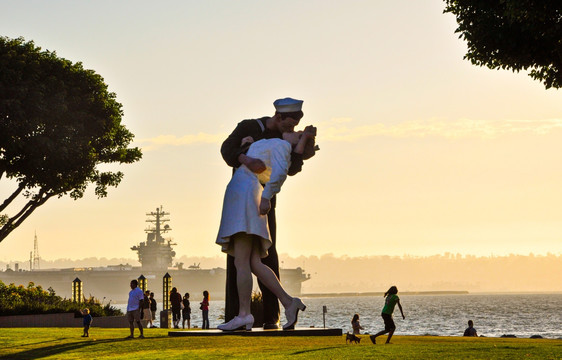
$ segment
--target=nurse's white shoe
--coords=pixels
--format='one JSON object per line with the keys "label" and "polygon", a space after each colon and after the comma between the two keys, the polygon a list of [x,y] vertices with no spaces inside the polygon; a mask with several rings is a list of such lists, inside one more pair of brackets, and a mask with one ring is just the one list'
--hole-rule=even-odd
{"label": "nurse's white shoe", "polygon": [[303,311],[307,308],[300,299],[295,297],[292,302],[290,306],[285,309],[285,314],[287,322],[283,327],[283,330],[289,330],[294,328],[298,320],[298,314],[299,310]]}
{"label": "nurse's white shoe", "polygon": [[217,328],[224,331],[232,331],[245,328],[247,331],[251,331],[254,321],[254,317],[250,314],[244,317],[237,316],[228,322],[218,325]]}

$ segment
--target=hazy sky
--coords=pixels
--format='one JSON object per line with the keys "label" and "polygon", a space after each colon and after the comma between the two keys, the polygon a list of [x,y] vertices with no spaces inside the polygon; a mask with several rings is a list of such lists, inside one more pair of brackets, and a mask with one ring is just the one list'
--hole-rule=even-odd
{"label": "hazy sky", "polygon": [[[304,165],[302,173],[288,179],[278,197],[278,251],[294,256],[332,253],[336,255],[426,255],[447,252],[478,255],[562,253],[562,150],[562,92],[548,89],[525,74],[479,68],[462,59],[467,47],[454,32],[456,25],[453,15],[442,13],[445,4],[440,0],[374,1],[19,1],[3,1],[0,6],[0,36],[22,37],[101,74],[124,107],[124,123],[136,136],[135,145],[143,148],[144,156],[140,162],[119,168],[126,174],[119,188],[111,189],[107,198],[97,200],[91,188],[86,197],[76,202],[67,198],[50,200],[0,244],[0,260],[29,258],[36,230],[42,258],[100,256],[135,257],[129,248],[145,238],[145,213],[162,206],[171,213],[170,224],[178,255],[212,256],[221,252],[215,242],[224,191],[231,172],[220,156],[219,145],[241,119],[272,115],[274,99],[289,96],[305,100],[303,125],[316,124],[321,151]],[[13,183],[0,182],[0,200],[11,194]]]}

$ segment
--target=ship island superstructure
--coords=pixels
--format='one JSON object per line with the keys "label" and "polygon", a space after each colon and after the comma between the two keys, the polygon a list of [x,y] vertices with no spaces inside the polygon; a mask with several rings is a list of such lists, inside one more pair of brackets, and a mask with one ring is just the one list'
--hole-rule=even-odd
{"label": "ship island superstructure", "polygon": [[149,218],[145,221],[151,224],[144,230],[147,234],[147,240],[130,248],[137,252],[139,261],[143,270],[166,270],[172,266],[173,259],[176,254],[171,247],[176,244],[170,239],[164,239],[163,234],[171,230],[170,226],[166,223],[171,220],[165,217],[171,214],[163,211],[162,206],[154,212],[146,213]]}
{"label": "ship island superstructure", "polygon": [[[201,268],[198,263],[184,269],[182,262],[173,267],[173,262],[176,254],[172,247],[176,244],[170,238],[166,239],[163,235],[172,230],[168,223],[170,213],[165,212],[162,206],[147,214],[146,240],[130,248],[137,253],[141,266],[134,266],[127,264],[112,265],[103,267],[81,267],[61,269],[42,269],[30,267],[29,271],[22,269],[17,266],[15,270],[9,269],[0,272],[0,280],[8,284],[27,285],[30,281],[46,289],[52,287],[59,296],[70,298],[72,281],[77,277],[82,281],[85,297],[91,296],[108,301],[119,302],[126,302],[130,280],[139,278],[142,274],[147,280],[149,289],[153,291],[159,301],[162,297],[162,278],[167,272],[172,278],[172,286],[177,287],[180,292],[189,292],[193,294],[200,294],[205,290],[209,291],[216,300],[224,297],[226,278],[226,269],[219,267],[208,269]],[[280,279],[283,286],[290,294],[301,295],[302,283],[311,278],[301,267],[289,269],[285,268],[280,268]]]}

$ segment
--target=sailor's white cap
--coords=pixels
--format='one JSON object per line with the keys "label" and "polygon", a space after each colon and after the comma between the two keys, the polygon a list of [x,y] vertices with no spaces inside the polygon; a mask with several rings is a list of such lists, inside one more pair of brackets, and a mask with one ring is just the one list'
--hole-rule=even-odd
{"label": "sailor's white cap", "polygon": [[303,101],[287,97],[288,98],[278,99],[273,103],[276,110],[276,111],[280,113],[295,112],[301,111],[302,107]]}

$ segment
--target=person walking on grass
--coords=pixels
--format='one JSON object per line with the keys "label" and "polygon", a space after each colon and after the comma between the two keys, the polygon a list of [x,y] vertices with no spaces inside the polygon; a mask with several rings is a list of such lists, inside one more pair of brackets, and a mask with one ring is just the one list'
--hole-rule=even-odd
{"label": "person walking on grass", "polygon": [[376,338],[381,335],[388,333],[389,334],[386,341],[386,344],[389,344],[392,337],[395,331],[396,327],[392,315],[395,307],[397,304],[404,320],[405,316],[397,294],[398,290],[396,286],[392,286],[384,295],[385,299],[385,304],[382,311],[381,315],[384,321],[385,329],[375,334],[370,336],[370,340],[371,340],[373,344],[376,344]]}
{"label": "person walking on grass", "polygon": [[134,322],[136,322],[138,326],[140,333],[139,338],[144,339],[143,328],[140,317],[141,305],[144,300],[144,295],[142,290],[138,286],[138,281],[135,279],[130,282],[130,289],[127,307],[127,318],[129,323],[130,329],[130,336],[126,337],[129,339],[134,339]]}

